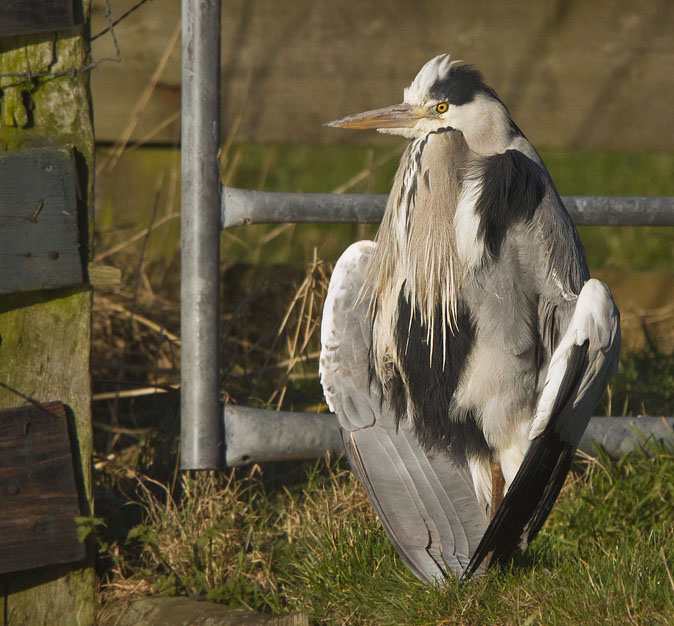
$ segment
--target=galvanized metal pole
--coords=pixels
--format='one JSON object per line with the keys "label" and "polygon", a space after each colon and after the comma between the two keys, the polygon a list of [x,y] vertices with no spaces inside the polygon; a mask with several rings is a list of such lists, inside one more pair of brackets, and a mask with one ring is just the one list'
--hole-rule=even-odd
{"label": "galvanized metal pole", "polygon": [[[222,187],[222,219],[223,229],[249,224],[295,222],[344,222],[379,223],[386,207],[387,195],[267,192]],[[569,213],[577,225],[674,226],[674,197],[569,196],[563,196],[563,200]]]}
{"label": "galvanized metal pole", "polygon": [[181,147],[182,173],[181,240],[181,469],[217,469],[221,465],[223,439],[218,392],[218,331],[220,208],[220,194],[218,154],[220,135],[220,0],[182,0],[182,112]]}
{"label": "galvanized metal pole", "polygon": [[[294,413],[226,405],[223,414],[226,436],[225,464],[230,467],[269,461],[283,461],[316,458],[329,451],[341,455],[344,451],[338,421],[334,414]],[[639,449],[651,456],[659,447],[672,448],[674,444],[674,417],[592,417],[577,449],[586,454],[595,457],[594,444],[598,444],[612,459],[618,459],[629,452]]]}

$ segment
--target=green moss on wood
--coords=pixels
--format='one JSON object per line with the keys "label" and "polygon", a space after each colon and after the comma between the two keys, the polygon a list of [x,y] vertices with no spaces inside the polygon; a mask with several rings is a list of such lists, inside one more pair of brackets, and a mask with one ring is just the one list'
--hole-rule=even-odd
{"label": "green moss on wood", "polygon": [[[0,74],[40,74],[48,72],[50,76],[33,79],[10,77],[0,78],[0,151],[17,150],[39,147],[71,145],[90,167],[93,163],[93,129],[91,118],[88,72],[51,76],[81,68],[89,64],[89,49],[80,28],[62,32],[0,38]],[[88,198],[93,198],[93,175],[86,176]]]}
{"label": "green moss on wood", "polygon": [[[84,515],[91,514],[92,500],[90,467],[92,448],[91,411],[91,385],[89,369],[91,294],[86,287],[67,291],[18,294],[0,297],[0,407],[20,406],[29,399],[39,401],[60,400],[70,408],[79,462],[77,469],[83,490],[80,499]],[[79,209],[82,215],[83,241],[91,240],[94,157],[88,73],[67,73],[89,64],[89,47],[85,35],[89,28],[88,21],[82,26],[62,32],[0,38],[0,74],[50,73],[50,76],[29,79],[12,77],[0,78],[0,151],[13,151],[39,147],[72,146],[77,157],[78,176],[82,186],[82,201]],[[94,621],[94,570],[90,563],[43,568],[6,577],[5,588],[0,587],[0,615],[10,615],[12,623],[51,624],[90,626]],[[88,20],[91,0],[78,0],[78,12]]]}
{"label": "green moss on wood", "polygon": [[[94,141],[88,72],[69,73],[86,66],[90,62],[88,42],[83,36],[87,26],[60,32],[0,38],[0,74],[40,74],[48,72],[50,76],[32,79],[12,77],[0,78],[0,151],[12,151],[32,148],[72,146],[78,156],[78,173],[89,210],[87,237],[90,241],[93,234],[93,185]],[[89,0],[84,2],[85,14],[89,12]]]}

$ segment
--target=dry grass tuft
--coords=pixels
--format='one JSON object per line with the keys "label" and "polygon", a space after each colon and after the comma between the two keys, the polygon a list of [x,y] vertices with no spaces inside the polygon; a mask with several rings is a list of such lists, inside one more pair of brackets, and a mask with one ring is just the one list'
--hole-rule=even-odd
{"label": "dry grass tuft", "polygon": [[274,403],[277,410],[281,409],[288,387],[288,380],[318,379],[317,362],[319,354],[318,346],[320,339],[320,315],[327,292],[329,281],[329,274],[323,262],[319,258],[315,247],[312,261],[307,268],[306,276],[297,289],[280,324],[277,335],[283,342],[286,353],[286,358],[277,362],[275,367],[283,369],[286,379],[272,394],[268,400],[269,405]]}
{"label": "dry grass tuft", "polygon": [[[94,379],[96,510],[107,526],[98,527],[101,617],[113,616],[121,605],[137,596],[160,594],[189,595],[251,608],[275,611],[282,610],[277,569],[306,532],[308,519],[315,526],[324,515],[348,516],[353,504],[372,515],[365,497],[348,473],[333,464],[316,466],[312,485],[316,490],[268,487],[284,469],[267,468],[264,475],[259,466],[230,472],[178,474],[178,396],[180,351],[178,303],[165,286],[153,284],[157,263],[145,259],[147,239],[156,235],[146,227],[133,246],[121,247],[107,258],[139,268],[114,291],[95,293],[92,367]],[[321,398],[316,375],[321,311],[330,269],[315,253],[304,269],[235,265],[223,268],[221,380],[224,397],[231,402],[290,408],[308,398]],[[315,386],[307,395],[306,384]]]}
{"label": "dry grass tuft", "polygon": [[115,606],[134,597],[157,594],[186,595],[257,609],[277,611],[283,608],[278,572],[286,570],[293,559],[294,544],[317,541],[323,529],[329,526],[338,529],[350,525],[355,515],[374,523],[374,514],[362,489],[350,472],[336,462],[318,463],[308,468],[308,483],[298,487],[268,488],[259,466],[227,473],[201,472],[182,474],[175,489],[146,476],[127,472],[125,478],[135,484],[135,495],[130,498],[140,509],[139,521],[122,540],[102,541],[105,557],[110,563],[102,590],[102,607]]}

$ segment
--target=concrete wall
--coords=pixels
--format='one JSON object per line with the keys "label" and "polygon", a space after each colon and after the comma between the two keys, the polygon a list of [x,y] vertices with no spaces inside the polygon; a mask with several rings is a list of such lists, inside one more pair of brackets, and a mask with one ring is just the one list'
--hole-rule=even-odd
{"label": "concrete wall", "polygon": [[[235,119],[241,118],[235,139],[260,142],[384,142],[392,140],[369,133],[350,133],[321,128],[320,123],[342,115],[399,102],[404,88],[427,59],[444,51],[479,67],[504,100],[523,131],[539,146],[560,148],[671,151],[674,147],[674,2],[670,0],[498,0],[389,0],[385,2],[346,0],[223,0],[223,134],[229,132]],[[157,0],[142,7],[116,29],[122,53],[122,64],[104,64],[92,75],[97,139],[112,142],[121,136],[137,99],[147,85],[180,19],[180,0]],[[144,109],[132,137],[138,139],[176,113],[180,102],[179,38],[148,105]],[[105,36],[94,42],[93,57],[115,56],[111,37]],[[176,141],[179,123],[172,122],[156,135],[157,141]],[[103,0],[94,0],[94,33],[104,26]],[[117,0],[111,4],[117,17],[136,0]]]}

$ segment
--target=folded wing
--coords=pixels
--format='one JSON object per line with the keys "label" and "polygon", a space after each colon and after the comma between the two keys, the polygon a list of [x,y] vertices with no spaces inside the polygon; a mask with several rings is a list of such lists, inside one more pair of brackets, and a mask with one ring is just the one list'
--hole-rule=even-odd
{"label": "folded wing", "polygon": [[573,307],[569,306],[570,321],[550,360],[543,389],[529,435],[531,444],[509,489],[471,560],[466,576],[479,571],[489,553],[491,562],[503,560],[519,546],[524,547],[533,540],[547,517],[560,491],[577,446],[593,411],[617,366],[620,347],[619,315],[608,288],[599,281],[592,279],[585,283]]}
{"label": "folded wing", "polygon": [[[346,250],[335,267],[325,303],[321,333],[322,347],[320,361],[321,380],[328,403],[339,419],[347,456],[354,471],[361,481],[389,537],[403,559],[418,578],[427,582],[441,579],[450,573],[459,574],[464,572],[488,524],[486,513],[475,496],[472,477],[465,459],[459,451],[450,458],[447,454],[426,454],[405,419],[397,429],[393,413],[382,398],[379,386],[371,380],[368,364],[371,336],[368,293],[362,293],[363,281],[375,244],[371,242],[358,242]],[[474,571],[480,571],[484,566],[478,564]]]}

